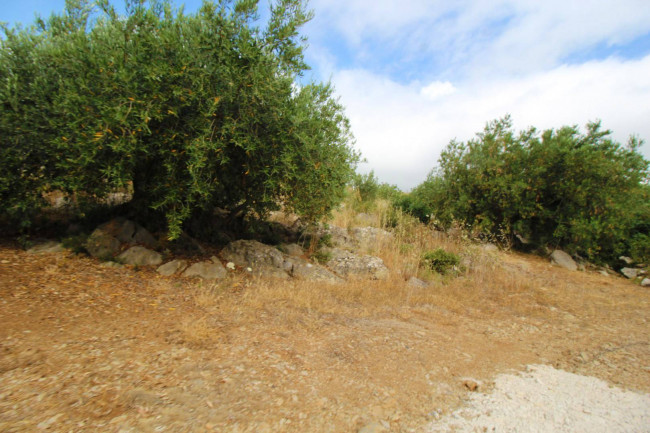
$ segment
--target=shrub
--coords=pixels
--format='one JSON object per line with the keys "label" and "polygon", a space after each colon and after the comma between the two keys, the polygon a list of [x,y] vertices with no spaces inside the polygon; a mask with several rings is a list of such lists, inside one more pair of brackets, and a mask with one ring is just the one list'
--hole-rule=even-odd
{"label": "shrub", "polygon": [[443,275],[447,274],[460,264],[460,259],[456,254],[448,252],[441,248],[434,250],[423,253],[421,260],[421,265],[425,268]]}
{"label": "shrub", "polygon": [[590,123],[583,135],[576,126],[544,131],[540,135],[534,128],[515,134],[509,117],[489,123],[476,139],[465,142],[452,141],[441,155],[438,169],[410,195],[429,209],[440,224],[448,226],[456,219],[473,232],[497,236],[504,233],[512,240],[518,234],[538,245],[554,245],[596,261],[611,260],[629,249],[628,241],[634,233],[650,234],[644,224],[649,220],[644,190],[648,177],[649,162],[637,151],[643,142],[632,137],[626,147],[608,138],[610,132],[600,130],[600,123]]}

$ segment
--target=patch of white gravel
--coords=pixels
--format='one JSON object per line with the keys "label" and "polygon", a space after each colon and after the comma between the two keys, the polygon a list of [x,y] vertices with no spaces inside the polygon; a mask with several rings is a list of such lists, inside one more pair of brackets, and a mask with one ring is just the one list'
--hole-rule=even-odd
{"label": "patch of white gravel", "polygon": [[467,405],[431,424],[428,432],[433,433],[451,432],[464,433],[496,432],[501,433],[555,433],[559,432],[620,433],[650,433],[650,395],[623,390],[596,378],[578,375],[543,365],[528,366],[525,373],[501,375],[496,378],[492,392],[471,394]]}

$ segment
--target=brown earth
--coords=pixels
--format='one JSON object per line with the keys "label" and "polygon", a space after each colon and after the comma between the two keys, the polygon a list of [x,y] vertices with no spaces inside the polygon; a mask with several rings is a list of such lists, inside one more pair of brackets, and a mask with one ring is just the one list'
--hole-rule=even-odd
{"label": "brown earth", "polygon": [[150,269],[102,267],[99,262],[67,252],[31,255],[8,243],[0,245],[0,432],[354,432],[374,421],[392,431],[423,431],[424,426],[462,403],[476,383],[482,391],[498,373],[523,369],[526,364],[547,364],[576,373],[594,376],[630,390],[650,392],[650,292],[619,277],[559,269],[542,258],[499,252],[493,263],[477,272],[427,288],[410,288],[398,277],[385,282],[360,282],[334,286],[278,281],[259,281],[235,274],[220,284],[160,277]]}

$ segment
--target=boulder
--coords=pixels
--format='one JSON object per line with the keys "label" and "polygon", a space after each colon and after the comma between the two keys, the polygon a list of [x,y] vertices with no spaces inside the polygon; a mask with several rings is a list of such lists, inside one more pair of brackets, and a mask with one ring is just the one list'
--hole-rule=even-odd
{"label": "boulder", "polygon": [[42,243],[35,245],[27,250],[27,253],[35,254],[46,253],[53,253],[65,251],[65,249],[62,244],[55,241],[47,241]]}
{"label": "boulder", "polygon": [[646,287],[650,287],[650,278],[644,278],[641,282],[641,286]]}
{"label": "boulder", "polygon": [[389,271],[380,258],[368,255],[361,256],[338,248],[334,248],[327,251],[331,254],[331,258],[326,264],[331,270],[337,274],[346,278],[360,278],[383,279],[389,277]]}
{"label": "boulder", "polygon": [[125,251],[116,258],[123,263],[131,265],[145,266],[152,265],[158,265],[162,263],[162,257],[160,253],[153,251],[141,246],[134,246]]}
{"label": "boulder", "polygon": [[100,228],[98,228],[93,231],[84,244],[85,248],[92,257],[103,259],[107,259],[112,257],[120,251],[120,241],[115,236]]}
{"label": "boulder", "polygon": [[556,264],[566,269],[574,271],[578,269],[576,262],[572,259],[570,255],[565,252],[561,250],[556,250],[551,253],[551,261]]}
{"label": "boulder", "polygon": [[275,248],[253,240],[240,240],[229,243],[221,252],[221,257],[227,261],[232,262],[241,267],[250,267],[254,270],[261,267],[283,268],[284,258],[283,254]]}
{"label": "boulder", "polygon": [[131,244],[138,244],[143,245],[149,248],[156,248],[158,243],[151,233],[146,230],[145,228],[134,222],[123,217],[117,217],[99,226],[98,228],[112,235],[122,243]]}
{"label": "boulder", "polygon": [[280,250],[291,256],[298,257],[300,257],[304,255],[304,251],[303,249],[300,245],[293,243],[289,244],[281,244],[280,246]]}
{"label": "boulder", "polygon": [[136,230],[136,225],[134,222],[123,217],[117,217],[97,227],[100,230],[113,236],[122,243],[130,243]]}
{"label": "boulder", "polygon": [[180,260],[176,259],[178,260],[173,260],[162,265],[157,268],[158,273],[164,276],[170,276],[186,268],[188,263],[184,260]]}
{"label": "boulder", "polygon": [[183,277],[198,277],[207,280],[222,279],[227,276],[228,272],[221,262],[218,259],[214,258],[210,261],[204,261],[193,264],[185,270],[182,274]]}
{"label": "boulder", "polygon": [[[346,229],[335,226],[325,226],[321,225],[315,229],[311,229],[305,233],[306,236],[320,240],[320,246],[329,247],[335,247],[352,250],[357,249],[359,246],[358,242]],[[322,241],[327,240],[326,243]]]}
{"label": "boulder", "polygon": [[318,281],[332,283],[342,283],[344,280],[327,269],[319,265],[311,263],[304,259],[296,257],[286,257],[283,267],[292,277],[303,280],[314,281]]}
{"label": "boulder", "polygon": [[391,240],[394,236],[392,233],[385,230],[374,227],[359,227],[351,229],[350,233],[361,248],[370,249],[380,246],[383,243]]}
{"label": "boulder", "polygon": [[407,282],[407,286],[414,288],[425,288],[429,287],[429,283],[416,277],[413,276],[409,278]]}
{"label": "boulder", "polygon": [[628,265],[632,265],[634,262],[635,261],[631,258],[626,256],[620,256],[619,259],[621,261]]}
{"label": "boulder", "polygon": [[637,277],[639,274],[639,270],[635,268],[629,268],[625,267],[620,270],[621,274],[622,274],[629,279],[633,279]]}

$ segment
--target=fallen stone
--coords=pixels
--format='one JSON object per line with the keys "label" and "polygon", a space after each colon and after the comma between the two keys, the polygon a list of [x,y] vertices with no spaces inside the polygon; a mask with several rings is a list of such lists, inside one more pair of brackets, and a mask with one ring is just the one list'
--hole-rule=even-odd
{"label": "fallen stone", "polygon": [[280,250],[291,256],[300,257],[304,255],[304,251],[302,247],[299,245],[294,243],[292,244],[281,244],[280,246]]}
{"label": "fallen stone", "polygon": [[380,246],[384,243],[392,240],[394,236],[392,233],[385,230],[374,227],[360,227],[350,230],[351,234],[357,242],[361,248],[371,249]]}
{"label": "fallen stone", "polygon": [[98,226],[98,228],[112,235],[122,243],[131,244],[139,244],[151,248],[155,248],[159,245],[157,241],[150,232],[143,227],[136,223],[123,217],[118,217]]}
{"label": "fallen stone", "polygon": [[624,262],[624,263],[628,265],[632,265],[634,262],[635,261],[631,258],[626,256],[620,256],[619,259],[620,260]]}
{"label": "fallen stone", "polygon": [[638,272],[639,270],[635,268],[629,268],[625,267],[620,270],[621,274],[622,274],[629,279],[633,279],[637,277],[639,273]]}
{"label": "fallen stone", "polygon": [[556,264],[566,269],[574,271],[578,269],[576,262],[572,259],[570,255],[565,252],[561,250],[554,250],[551,255],[551,261]]}
{"label": "fallen stone", "polygon": [[463,386],[467,389],[472,392],[474,392],[478,391],[480,387],[480,383],[477,381],[473,379],[464,379],[463,382]]}
{"label": "fallen stone", "polygon": [[158,273],[164,276],[170,276],[175,274],[180,271],[181,271],[187,267],[187,261],[183,260],[176,259],[166,263],[157,268]]}
{"label": "fallen stone", "polygon": [[336,248],[328,250],[331,255],[331,259],[326,263],[327,267],[339,275],[345,278],[357,278],[386,279],[389,275],[389,271],[380,258],[368,255],[360,256],[348,251]]}
{"label": "fallen stone", "polygon": [[425,281],[413,276],[407,280],[407,286],[415,288],[425,288],[429,287],[429,284]]}
{"label": "fallen stone", "polygon": [[646,287],[650,287],[650,278],[644,278],[641,282],[641,286]]}
{"label": "fallen stone", "polygon": [[250,267],[254,270],[267,267],[283,269],[284,258],[283,254],[275,248],[253,240],[239,240],[229,243],[221,252],[221,257],[225,260],[232,262],[237,265],[243,267]]}
{"label": "fallen stone", "polygon": [[84,244],[85,248],[92,257],[103,259],[107,259],[112,257],[120,251],[120,241],[114,236],[100,228],[98,228],[93,231]]}
{"label": "fallen stone", "polygon": [[65,251],[65,249],[62,244],[55,241],[47,241],[36,245],[28,249],[27,253],[35,254],[48,253],[55,253]]}
{"label": "fallen stone", "polygon": [[198,277],[207,280],[221,279],[226,277],[228,272],[224,266],[218,261],[204,261],[193,264],[185,270],[182,274],[183,277]]}
{"label": "fallen stone", "polygon": [[143,266],[154,265],[158,265],[162,263],[162,257],[160,253],[153,251],[141,246],[134,246],[125,251],[118,256],[117,259],[126,264],[131,265]]}
{"label": "fallen stone", "polygon": [[307,260],[295,257],[288,257],[285,261],[284,268],[292,277],[303,280],[312,281],[316,281],[332,283],[342,283],[344,280],[327,269],[322,266],[308,262]]}
{"label": "fallen stone", "polygon": [[136,230],[136,223],[123,217],[117,217],[97,227],[100,230],[113,236],[122,243],[131,243],[133,240],[133,236]]}

